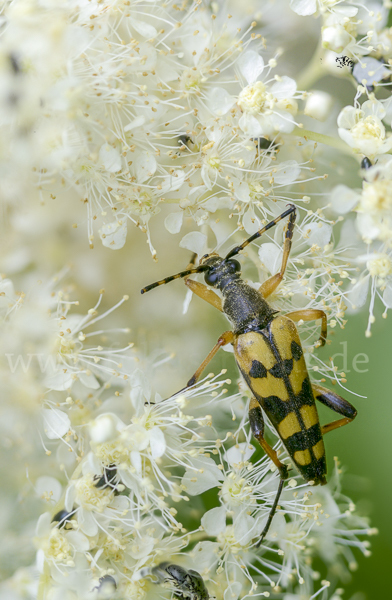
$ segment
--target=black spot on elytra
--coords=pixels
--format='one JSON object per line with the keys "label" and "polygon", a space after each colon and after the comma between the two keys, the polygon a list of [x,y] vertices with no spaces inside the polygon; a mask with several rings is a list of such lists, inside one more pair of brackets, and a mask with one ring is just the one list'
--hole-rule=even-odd
{"label": "black spot on elytra", "polygon": [[300,431],[295,433],[284,440],[284,444],[291,456],[297,451],[302,451],[307,449],[311,449],[316,443],[322,439],[320,426],[318,423],[308,429]]}
{"label": "black spot on elytra", "polygon": [[325,475],[327,470],[326,461],[324,456],[317,460],[312,456],[312,462],[308,465],[300,465],[296,464],[296,468],[302,475],[306,481],[314,480],[315,485],[325,485],[326,481]]}
{"label": "black spot on elytra", "polygon": [[260,362],[256,360],[252,360],[252,366],[249,372],[249,375],[253,378],[263,378],[267,376],[267,370],[265,366]]}
{"label": "black spot on elytra", "polygon": [[276,378],[281,378],[285,375],[290,375],[291,372],[293,368],[293,359],[286,359],[281,362],[277,362],[269,371],[270,374]]}
{"label": "black spot on elytra", "polygon": [[297,401],[301,406],[304,405],[313,405],[314,403],[313,391],[311,385],[310,381],[308,376],[306,376],[303,381],[301,390],[297,396]]}
{"label": "black spot on elytra", "polygon": [[291,412],[290,403],[282,401],[278,396],[269,396],[261,399],[261,404],[267,415],[274,425],[275,426],[278,424]]}
{"label": "black spot on elytra", "polygon": [[298,360],[302,357],[303,353],[303,351],[301,347],[297,342],[293,340],[291,343],[291,352],[294,360]]}
{"label": "black spot on elytra", "polygon": [[269,373],[276,378],[282,378],[284,374],[281,363],[276,363],[270,370],[269,368]]}

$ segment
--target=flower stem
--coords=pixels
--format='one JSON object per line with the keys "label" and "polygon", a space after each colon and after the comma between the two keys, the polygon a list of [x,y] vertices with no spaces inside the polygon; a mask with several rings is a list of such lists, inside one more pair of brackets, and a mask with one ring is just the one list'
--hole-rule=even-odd
{"label": "flower stem", "polygon": [[320,143],[324,144],[337,149],[346,154],[352,155],[352,152],[349,146],[342,140],[334,137],[304,129],[297,127],[295,127],[293,131],[290,135],[295,135],[301,137],[303,137],[307,140],[311,140]]}

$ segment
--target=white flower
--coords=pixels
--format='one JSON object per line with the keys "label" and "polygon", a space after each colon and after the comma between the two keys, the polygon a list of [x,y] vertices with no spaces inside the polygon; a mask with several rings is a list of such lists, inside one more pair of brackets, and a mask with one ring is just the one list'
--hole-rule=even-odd
{"label": "white flower", "polygon": [[357,13],[358,9],[354,8],[355,2],[341,2],[338,0],[290,0],[290,6],[294,12],[302,16],[306,16],[314,14],[319,11],[321,14],[335,11],[344,16],[353,16]]}
{"label": "white flower", "polygon": [[392,148],[392,137],[387,136],[382,120],[386,114],[383,105],[376,100],[368,100],[362,104],[361,108],[357,108],[350,106],[344,107],[338,117],[338,131],[341,138],[354,149],[355,152],[361,153],[368,157],[372,157],[389,152]]}
{"label": "white flower", "polygon": [[297,111],[297,104],[294,98],[296,91],[296,84],[294,80],[286,76],[276,77],[276,81],[271,85],[258,80],[264,69],[264,61],[255,51],[247,51],[238,61],[239,70],[248,84],[239,94],[237,104],[243,113],[239,121],[239,125],[244,132],[252,137],[265,136],[272,136],[277,132],[289,133],[294,129],[295,123],[293,116]]}
{"label": "white flower", "polygon": [[329,19],[330,25],[327,24],[322,30],[322,35],[323,47],[327,49],[331,50],[337,53],[342,53],[350,43],[350,42],[355,40],[355,36],[351,32],[347,31],[347,22],[345,27],[343,27],[340,22],[335,23],[335,19]]}
{"label": "white flower", "polygon": [[333,98],[329,93],[317,90],[315,91],[311,91],[306,101],[304,112],[307,115],[321,121],[325,121],[330,114],[333,104]]}

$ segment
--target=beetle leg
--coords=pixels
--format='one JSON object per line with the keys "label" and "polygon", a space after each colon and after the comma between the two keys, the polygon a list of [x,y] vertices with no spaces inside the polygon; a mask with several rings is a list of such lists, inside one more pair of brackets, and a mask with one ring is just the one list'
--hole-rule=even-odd
{"label": "beetle leg", "polygon": [[325,312],[321,310],[315,309],[302,309],[286,314],[285,316],[296,322],[301,321],[310,321],[320,319],[322,319],[321,328],[321,334],[319,339],[316,343],[316,347],[324,346],[327,338],[327,316]]}
{"label": "beetle leg", "polygon": [[264,298],[266,298],[274,292],[283,279],[287,264],[292,244],[292,240],[294,229],[296,214],[295,212],[292,212],[289,217],[289,219],[285,233],[285,238],[283,250],[283,255],[281,268],[279,272],[268,279],[261,285],[258,291],[261,293]]}
{"label": "beetle leg", "polygon": [[190,290],[195,294],[212,305],[219,310],[223,312],[222,300],[216,293],[211,290],[205,285],[189,278],[185,278],[185,283]]}
{"label": "beetle leg", "polygon": [[263,449],[278,469],[282,479],[288,479],[288,467],[280,461],[275,450],[267,442],[264,437],[264,419],[260,405],[256,399],[252,397],[249,407],[249,418],[251,430],[253,435],[258,441]]}
{"label": "beetle leg", "polygon": [[234,335],[232,331],[226,331],[221,335],[216,344],[188,382],[184,389],[193,386],[197,382],[201,375],[203,371],[221,347],[222,347],[232,342],[234,338]]}
{"label": "beetle leg", "polygon": [[344,418],[336,420],[321,427],[321,431],[323,435],[349,423],[356,417],[357,412],[353,405],[335,393],[323,387],[313,383],[313,392],[315,399],[336,412],[344,416]]}
{"label": "beetle leg", "polygon": [[277,492],[265,526],[256,547],[258,548],[261,544],[269,530],[273,518],[277,509],[280,496],[283,488],[284,482],[288,477],[289,473],[288,467],[278,459],[277,453],[267,442],[264,437],[264,420],[261,408],[259,404],[255,398],[252,398],[249,406],[249,418],[252,434],[258,441],[263,449],[279,470],[280,476],[280,480]]}
{"label": "beetle leg", "polygon": [[[195,294],[212,305],[220,311],[223,312],[222,299],[214,292],[205,285],[201,283],[186,277],[184,281],[188,288]],[[187,265],[187,269],[194,268],[197,255],[196,253],[193,253],[192,257],[188,266]]]}

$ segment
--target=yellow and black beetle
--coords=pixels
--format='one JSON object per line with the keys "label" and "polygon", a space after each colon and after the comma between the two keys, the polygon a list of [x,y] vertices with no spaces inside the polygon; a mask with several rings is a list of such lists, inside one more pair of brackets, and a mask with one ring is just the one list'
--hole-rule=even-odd
{"label": "yellow and black beetle", "polygon": [[[327,471],[323,435],[352,421],[357,413],[351,404],[330,390],[310,382],[298,333],[294,322],[321,319],[321,334],[318,345],[325,345],[327,333],[327,316],[321,309],[303,309],[280,316],[266,301],[283,279],[291,247],[297,208],[290,204],[288,209],[222,258],[215,253],[204,255],[197,267],[190,265],[187,270],[143,288],[141,294],[178,278],[185,277],[185,283],[194,293],[211,304],[226,315],[233,326],[233,330],[223,333],[214,347],[189,381],[186,387],[193,386],[220,347],[232,343],[238,367],[254,397],[250,400],[249,419],[252,432],[254,436],[279,470],[281,480],[265,527],[258,544],[262,542],[269,528],[279,500],[284,481],[288,476],[288,467],[280,461],[275,451],[264,438],[264,422],[262,408],[272,423],[296,467],[306,481],[313,481],[315,485],[325,485]],[[239,262],[232,259],[250,243],[286,217],[290,217],[285,232],[282,264],[279,273],[266,280],[257,291],[241,279]],[[324,426],[320,426],[315,399],[344,417]],[[189,278],[189,274],[205,272],[205,283],[221,291],[223,299],[206,286]]]}

